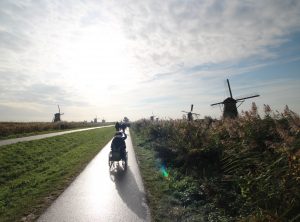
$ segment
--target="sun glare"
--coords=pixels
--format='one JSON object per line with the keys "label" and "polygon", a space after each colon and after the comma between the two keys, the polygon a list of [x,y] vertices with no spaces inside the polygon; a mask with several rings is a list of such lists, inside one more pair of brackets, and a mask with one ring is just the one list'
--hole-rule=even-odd
{"label": "sun glare", "polygon": [[131,84],[132,77],[134,73],[131,67],[130,57],[126,49],[126,41],[121,31],[113,26],[103,26],[99,27],[91,27],[85,28],[79,31],[69,39],[63,39],[61,45],[62,47],[58,49],[59,58],[61,58],[64,69],[64,74],[70,83],[74,85],[93,101],[101,94],[105,94],[112,87],[124,84],[128,86]]}

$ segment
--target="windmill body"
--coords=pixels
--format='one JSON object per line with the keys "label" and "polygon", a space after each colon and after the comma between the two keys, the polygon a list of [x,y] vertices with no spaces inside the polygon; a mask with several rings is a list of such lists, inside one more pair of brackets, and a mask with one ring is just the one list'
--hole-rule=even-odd
{"label": "windmill body", "polygon": [[246,99],[257,97],[260,95],[255,95],[241,98],[237,99],[235,99],[233,98],[231,89],[230,84],[228,78],[227,80],[227,84],[229,89],[230,97],[227,98],[222,102],[211,104],[211,106],[223,104],[224,106],[223,113],[223,117],[226,118],[235,118],[238,116],[237,103],[238,102],[239,102],[243,103],[245,100]]}
{"label": "windmill body", "polygon": [[150,121],[154,121],[155,117],[156,117],[153,113],[152,111],[152,116],[150,116]]}
{"label": "windmill body", "polygon": [[188,112],[187,115],[189,121],[193,121],[193,114],[190,112]]}
{"label": "windmill body", "polygon": [[97,115],[94,119],[94,123],[97,123],[98,121]]}
{"label": "windmill body", "polygon": [[228,118],[234,118],[238,116],[237,106],[236,105],[237,101],[234,99],[230,97],[226,98],[223,102],[224,106],[223,114],[224,118],[230,117]]}
{"label": "windmill body", "polygon": [[58,122],[61,121],[60,115],[62,114],[58,113],[55,113],[54,116],[54,122]]}
{"label": "windmill body", "polygon": [[58,108],[59,112],[54,114],[54,117],[53,122],[57,122],[61,121],[61,115],[65,114],[64,113],[60,113],[60,108],[58,104]]}
{"label": "windmill body", "polygon": [[191,112],[193,111],[193,104],[191,104],[191,109],[188,113],[188,111],[183,111],[181,112],[187,113],[187,117],[188,121],[193,121],[193,115],[197,115],[195,116],[201,115],[199,114]]}
{"label": "windmill body", "polygon": [[150,115],[150,120],[153,121],[154,121],[154,120],[156,116],[152,115],[151,117]]}

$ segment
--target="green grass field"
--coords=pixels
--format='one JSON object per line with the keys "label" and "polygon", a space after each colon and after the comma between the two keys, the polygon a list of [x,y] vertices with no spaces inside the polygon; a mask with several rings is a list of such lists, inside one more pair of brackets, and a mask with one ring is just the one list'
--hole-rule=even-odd
{"label": "green grass field", "polygon": [[49,133],[70,130],[79,129],[92,127],[96,127],[110,125],[115,124],[113,123],[108,123],[110,122],[103,123],[99,123],[77,122],[68,122],[63,121],[59,122],[0,122],[0,140],[2,140],[22,137],[36,135]]}
{"label": "green grass field", "polygon": [[85,166],[109,141],[113,137],[114,129],[113,127],[104,128],[68,134],[45,139],[19,143],[0,147],[0,215],[1,221],[17,221],[29,215],[32,220],[36,218],[65,188],[72,180]]}

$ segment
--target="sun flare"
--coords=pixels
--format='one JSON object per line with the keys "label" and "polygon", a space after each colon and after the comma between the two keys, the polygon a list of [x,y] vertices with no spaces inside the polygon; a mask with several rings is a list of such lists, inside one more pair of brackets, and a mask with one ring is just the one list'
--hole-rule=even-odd
{"label": "sun flare", "polygon": [[67,76],[69,82],[75,86],[90,98],[94,100],[98,95],[107,92],[110,88],[124,84],[131,84],[132,77],[134,73],[131,67],[131,63],[126,44],[125,39],[121,31],[115,27],[102,26],[100,27],[89,27],[82,30],[76,35],[71,38],[61,38],[61,47],[57,51],[58,56],[64,68],[64,75]]}

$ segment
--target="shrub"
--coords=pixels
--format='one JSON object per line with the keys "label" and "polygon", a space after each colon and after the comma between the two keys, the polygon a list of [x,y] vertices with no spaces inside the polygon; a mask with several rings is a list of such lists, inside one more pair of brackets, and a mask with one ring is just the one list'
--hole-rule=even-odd
{"label": "shrub", "polygon": [[133,130],[144,138],[157,153],[157,157],[182,176],[170,177],[174,184],[171,188],[184,206],[193,204],[191,200],[198,201],[194,193],[202,193],[201,198],[205,197],[206,201],[205,206],[214,206],[222,213],[220,217],[224,217],[224,211],[228,218],[234,217],[241,219],[240,216],[249,221],[257,219],[266,220],[287,220],[297,218],[300,206],[300,117],[286,106],[284,113],[274,112],[265,104],[265,115],[262,119],[257,112],[257,108],[254,103],[251,111],[243,112],[238,119],[230,120],[214,120],[210,118],[192,122],[181,120],[160,121],[154,122],[143,120],[135,122],[132,126]]}

